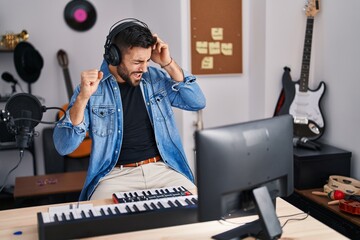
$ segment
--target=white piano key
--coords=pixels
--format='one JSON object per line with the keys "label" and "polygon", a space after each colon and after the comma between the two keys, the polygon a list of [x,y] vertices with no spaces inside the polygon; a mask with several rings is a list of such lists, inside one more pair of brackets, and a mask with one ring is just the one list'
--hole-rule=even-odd
{"label": "white piano key", "polygon": [[44,223],[50,223],[51,222],[51,218],[49,213],[47,212],[43,212],[41,213],[42,217]]}

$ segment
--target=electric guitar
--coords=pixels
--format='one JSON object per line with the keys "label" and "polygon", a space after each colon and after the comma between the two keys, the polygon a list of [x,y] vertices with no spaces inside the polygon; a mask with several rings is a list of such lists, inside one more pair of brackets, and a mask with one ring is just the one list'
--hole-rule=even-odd
{"label": "electric guitar", "polygon": [[[60,49],[57,53],[57,57],[59,65],[60,65],[63,71],[67,93],[69,101],[70,101],[73,94],[73,88],[68,68],[68,58],[66,53],[64,50]],[[68,156],[74,158],[80,158],[89,156],[91,151],[91,144],[92,142],[87,132],[85,139],[83,141],[76,150],[66,156]],[[62,110],[66,111],[68,107],[68,103],[62,106]],[[63,116],[63,112],[59,111],[57,118],[59,119]]]}
{"label": "electric guitar", "polygon": [[325,123],[320,106],[320,102],[325,90],[325,83],[322,81],[316,90],[312,90],[308,88],[310,64],[312,39],[314,20],[315,15],[319,12],[319,0],[310,0],[305,10],[307,18],[305,36],[300,80],[293,82],[290,73],[290,68],[286,67],[285,66],[282,81],[283,89],[278,101],[278,105],[275,111],[275,115],[290,114],[293,116],[294,122],[294,137],[305,137],[311,140],[314,140],[320,138],[324,131],[325,127]]}

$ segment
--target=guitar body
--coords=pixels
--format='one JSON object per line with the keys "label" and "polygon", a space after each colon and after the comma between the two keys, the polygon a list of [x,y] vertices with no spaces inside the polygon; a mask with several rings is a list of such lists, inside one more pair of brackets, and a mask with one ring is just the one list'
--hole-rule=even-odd
{"label": "guitar body", "polygon": [[325,83],[321,82],[319,86],[316,90],[312,90],[308,89],[304,92],[300,91],[300,87],[299,83],[295,83],[295,96],[289,109],[289,114],[293,115],[294,121],[294,135],[300,137],[306,137],[311,140],[319,139],[323,133],[325,129],[325,123],[322,112],[320,106],[320,102],[325,92]]}
{"label": "guitar body", "polygon": [[[60,66],[62,67],[67,91],[69,100],[70,102],[71,97],[73,94],[73,88],[71,82],[70,75],[68,69],[68,60],[66,52],[63,50],[59,50],[57,54],[58,61]],[[72,158],[81,158],[89,156],[91,152],[91,148],[92,142],[88,132],[87,132],[85,138],[81,144],[71,153],[66,156],[68,156]],[[61,119],[63,117],[64,113],[60,111],[57,116],[58,119]],[[62,106],[62,110],[66,111],[68,107],[68,103]]]}

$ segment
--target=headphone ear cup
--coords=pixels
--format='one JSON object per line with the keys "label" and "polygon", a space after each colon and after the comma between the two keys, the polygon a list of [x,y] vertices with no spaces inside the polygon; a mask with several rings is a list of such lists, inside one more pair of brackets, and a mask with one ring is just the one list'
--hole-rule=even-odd
{"label": "headphone ear cup", "polygon": [[121,53],[117,46],[115,44],[111,44],[108,49],[107,52],[104,56],[106,61],[110,64],[114,66],[118,66],[120,64],[121,60]]}

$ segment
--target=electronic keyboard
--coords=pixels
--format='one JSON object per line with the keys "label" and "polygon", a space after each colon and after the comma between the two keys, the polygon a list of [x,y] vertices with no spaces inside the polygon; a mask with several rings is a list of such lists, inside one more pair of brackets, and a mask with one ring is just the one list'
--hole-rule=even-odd
{"label": "electronic keyboard", "polygon": [[192,193],[182,186],[177,186],[175,187],[168,187],[152,189],[135,191],[119,192],[113,193],[112,197],[115,204],[116,203],[123,203],[140,201],[156,199],[162,198],[175,197],[192,195]]}
{"label": "electronic keyboard", "polygon": [[[39,239],[70,239],[88,237],[111,234],[171,226],[197,222],[197,206],[198,200],[197,195],[189,194],[186,189],[180,190],[168,189],[168,193],[165,189],[151,189],[150,192],[163,191],[168,194],[158,194],[158,198],[154,198],[155,194],[150,194],[145,189],[145,195],[151,198],[146,198],[138,192],[131,194],[136,200],[126,202],[122,202],[114,204],[95,206],[89,205],[84,205],[84,207],[68,209],[57,211],[41,212],[37,213]],[[129,192],[121,192],[113,194],[113,201],[124,201],[125,196],[131,197]],[[174,196],[169,196],[170,193],[174,193]],[[120,199],[115,200],[116,196]],[[179,196],[177,194],[181,192]]]}

